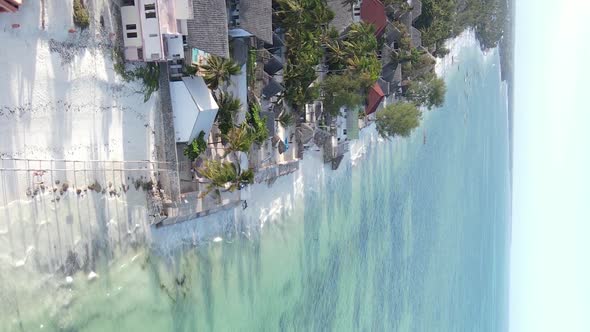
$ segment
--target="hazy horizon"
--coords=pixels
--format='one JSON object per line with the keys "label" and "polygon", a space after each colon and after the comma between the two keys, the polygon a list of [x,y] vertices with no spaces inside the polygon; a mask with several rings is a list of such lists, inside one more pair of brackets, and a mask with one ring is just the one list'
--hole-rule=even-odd
{"label": "hazy horizon", "polygon": [[590,9],[590,1],[563,0],[558,3],[546,1],[523,0],[516,2],[515,57],[515,104],[514,177],[510,296],[510,331],[590,331],[590,315],[586,312],[590,305],[590,270],[586,255],[590,250],[590,245],[586,237],[590,230],[588,212],[590,158],[584,145],[590,138],[586,126],[590,119],[584,97],[587,78],[590,74],[587,62],[590,58],[590,47],[585,36],[590,35],[590,25],[586,16]]}

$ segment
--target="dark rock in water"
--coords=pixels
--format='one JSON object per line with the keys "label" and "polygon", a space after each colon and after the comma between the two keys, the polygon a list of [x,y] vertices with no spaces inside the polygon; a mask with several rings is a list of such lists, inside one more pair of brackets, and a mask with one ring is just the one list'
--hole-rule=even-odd
{"label": "dark rock in water", "polygon": [[77,195],[80,195],[82,191],[81,189],[77,189],[76,192]]}
{"label": "dark rock in water", "polygon": [[81,265],[78,257],[76,253],[72,251],[69,251],[65,262],[63,267],[63,271],[65,275],[72,275],[81,270]]}
{"label": "dark rock in water", "polygon": [[102,188],[98,182],[96,182],[92,184],[87,187],[91,190],[94,190],[95,192],[100,193],[102,190]]}
{"label": "dark rock in water", "polygon": [[67,192],[69,188],[69,187],[68,183],[64,182],[62,185],[62,187],[61,191],[63,192]]}
{"label": "dark rock in water", "polygon": [[60,181],[59,180],[55,180],[55,185],[59,185],[60,183]]}

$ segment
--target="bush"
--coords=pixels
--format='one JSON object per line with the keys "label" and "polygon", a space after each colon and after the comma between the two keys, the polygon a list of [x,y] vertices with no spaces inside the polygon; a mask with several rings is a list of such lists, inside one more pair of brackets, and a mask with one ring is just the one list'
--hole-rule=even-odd
{"label": "bush", "polygon": [[88,28],[89,24],[89,15],[88,11],[84,5],[82,4],[81,0],[74,0],[73,5],[73,18],[74,24],[82,29],[84,29]]}
{"label": "bush", "polygon": [[268,129],[267,130],[265,119],[260,117],[260,105],[257,103],[251,103],[249,111],[247,115],[247,121],[249,125],[253,130],[254,141],[259,144],[263,144],[267,140],[269,136]]}
{"label": "bush", "polygon": [[204,139],[205,134],[202,130],[197,137],[189,144],[187,146],[184,150],[183,153],[188,159],[192,161],[198,158],[200,154],[206,151],[207,146],[207,142]]}
{"label": "bush", "polygon": [[148,63],[146,66],[137,68],[132,75],[137,79],[141,79],[143,83],[143,87],[141,92],[144,94],[144,102],[148,101],[153,93],[159,89],[159,80],[160,68],[157,63]]}

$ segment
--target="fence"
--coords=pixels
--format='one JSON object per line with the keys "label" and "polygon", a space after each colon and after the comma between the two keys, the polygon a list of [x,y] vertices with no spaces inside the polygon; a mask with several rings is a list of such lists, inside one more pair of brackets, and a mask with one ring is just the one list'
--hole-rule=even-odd
{"label": "fence", "polygon": [[177,171],[172,163],[146,161],[131,161],[0,159],[0,254],[14,266],[33,264],[42,269],[52,271],[65,267],[68,259],[72,257],[81,264],[92,263],[100,253],[110,258],[118,252],[122,252],[149,237],[149,227],[157,219],[161,203],[157,200],[152,199],[152,193],[159,188],[157,184],[161,175]]}

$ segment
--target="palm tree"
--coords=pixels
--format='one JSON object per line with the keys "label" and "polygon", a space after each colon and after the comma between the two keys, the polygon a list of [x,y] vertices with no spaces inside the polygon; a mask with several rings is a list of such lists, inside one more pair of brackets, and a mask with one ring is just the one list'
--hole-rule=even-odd
{"label": "palm tree", "polygon": [[235,164],[227,161],[211,160],[206,160],[203,166],[199,169],[199,173],[204,177],[210,181],[210,182],[205,191],[199,195],[201,199],[206,196],[214,189],[219,197],[220,193],[219,187],[224,189],[222,190],[231,192],[242,189],[245,186],[254,182],[254,173],[252,169],[249,169],[243,172],[239,172],[239,171]]}
{"label": "palm tree", "polygon": [[373,24],[364,22],[360,22],[358,23],[354,23],[349,26],[348,30],[346,35],[348,39],[355,39],[353,40],[363,39],[367,37],[367,36],[374,35],[375,31],[375,27]]}
{"label": "palm tree", "polygon": [[203,74],[204,80],[210,90],[217,90],[222,83],[226,83],[230,81],[231,76],[240,74],[241,70],[240,66],[232,60],[219,57],[219,56],[212,55],[207,58],[206,64],[200,65],[200,70]]}
{"label": "palm tree", "polygon": [[284,128],[285,128],[293,124],[294,121],[293,116],[290,112],[283,111],[277,120],[278,123]]}
{"label": "palm tree", "polygon": [[215,96],[218,106],[218,111],[216,120],[218,123],[219,128],[222,134],[227,134],[233,126],[234,121],[237,114],[242,106],[240,100],[235,97],[230,93],[221,92]]}
{"label": "palm tree", "polygon": [[244,123],[239,127],[232,127],[229,131],[224,137],[227,142],[226,147],[226,152],[224,157],[230,154],[228,153],[241,151],[246,153],[249,152],[253,142],[253,136],[248,125]]}
{"label": "palm tree", "polygon": [[342,43],[338,40],[332,40],[325,43],[328,50],[328,62],[332,64],[340,64],[345,63],[348,56],[347,50],[342,47]]}

